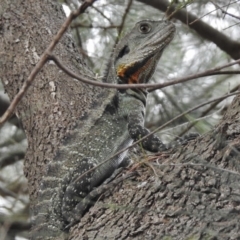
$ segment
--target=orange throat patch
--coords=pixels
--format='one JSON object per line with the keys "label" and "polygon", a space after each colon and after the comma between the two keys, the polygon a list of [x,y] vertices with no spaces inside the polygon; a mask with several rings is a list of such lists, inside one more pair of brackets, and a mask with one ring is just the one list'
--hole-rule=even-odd
{"label": "orange throat patch", "polygon": [[137,64],[126,65],[128,64],[120,64],[117,69],[117,76],[121,78],[122,79],[127,80],[127,84],[137,84],[142,83],[140,80],[142,74],[144,74],[144,73],[149,66],[151,61],[151,59],[149,59],[145,64],[139,67],[135,66]]}

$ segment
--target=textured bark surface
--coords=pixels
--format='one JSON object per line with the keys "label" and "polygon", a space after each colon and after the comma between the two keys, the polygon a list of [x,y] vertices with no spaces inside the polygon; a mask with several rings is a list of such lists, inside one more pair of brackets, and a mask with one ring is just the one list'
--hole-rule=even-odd
{"label": "textured bark surface", "polygon": [[186,146],[168,154],[161,154],[156,161],[151,161],[152,167],[144,166],[137,168],[139,176],[127,181],[113,190],[104,199],[99,201],[82,219],[80,223],[72,229],[71,239],[240,239],[240,191],[239,140],[239,115],[240,97],[237,97],[224,117],[223,121],[212,132],[193,141]]}
{"label": "textured bark surface", "polygon": [[[193,141],[188,145],[168,154],[160,154],[158,164],[151,162],[153,168],[143,164],[137,168],[139,175],[121,184],[115,189],[111,189],[104,199],[99,201],[82,219],[80,223],[71,229],[71,239],[240,239],[240,191],[239,185],[240,179],[239,170],[239,113],[240,99],[236,98],[222,121],[212,132]],[[32,209],[34,209],[37,190],[47,163],[52,159],[63,137],[70,132],[76,119],[87,114],[89,108],[93,101],[99,89],[81,83],[69,77],[61,71],[52,63],[47,63],[38,75],[33,84],[17,108],[17,114],[21,118],[28,140],[28,149],[25,161],[25,174],[27,178]],[[64,21],[65,16],[58,4],[49,0],[40,1],[28,0],[0,0],[0,47],[1,51],[0,66],[0,78],[3,82],[6,91],[12,100],[24,81],[29,75],[42,53],[46,48]],[[69,68],[79,74],[90,74],[86,67],[69,34],[66,34],[53,53]]]}
{"label": "textured bark surface", "polygon": [[[94,88],[89,85],[84,85],[66,75],[52,63],[48,62],[37,76],[32,85],[17,108],[17,113],[23,124],[28,140],[28,148],[25,159],[25,167],[24,171],[27,178],[31,203],[31,207],[35,205],[36,193],[47,163],[52,159],[63,137],[67,135],[73,126],[76,119],[86,114],[93,100],[94,95],[98,92],[99,88]],[[11,99],[13,98],[29,75],[31,71],[48,45],[63,23],[65,16],[60,5],[52,1],[1,0],[0,2],[1,26],[0,48],[4,51],[1,55],[0,77],[4,85],[6,91]],[[54,53],[68,68],[79,74],[91,74],[84,64],[83,60],[75,47],[70,34],[66,34],[57,46]]]}

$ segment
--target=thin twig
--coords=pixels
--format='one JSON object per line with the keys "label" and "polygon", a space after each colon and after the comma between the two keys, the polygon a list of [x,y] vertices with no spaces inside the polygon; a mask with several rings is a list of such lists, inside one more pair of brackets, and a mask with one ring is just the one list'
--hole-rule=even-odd
{"label": "thin twig", "polygon": [[48,60],[48,56],[53,50],[63,35],[66,31],[73,19],[74,19],[80,14],[84,12],[87,8],[93,4],[96,0],[85,0],[78,10],[71,13],[57,33],[50,44],[44,52],[41,57],[39,61],[33,69],[26,81],[25,81],[23,85],[10,104],[8,108],[0,119],[0,126],[2,126],[8,119],[13,113],[17,105],[23,97],[26,92],[32,83],[38,73],[42,68],[47,61]]}
{"label": "thin twig", "polygon": [[105,29],[119,28],[119,25],[115,25],[103,26],[98,25],[100,26],[93,26],[92,24],[88,25],[84,25],[80,23],[73,23],[75,24],[71,24],[71,28],[89,28],[93,29],[91,28],[99,29],[103,29],[107,30]]}
{"label": "thin twig", "polygon": [[240,17],[239,17],[224,10],[223,7],[228,6],[229,6],[229,4],[222,6],[222,7],[212,1],[211,1],[213,5],[216,5],[214,6],[222,11],[222,13],[223,13],[239,20],[240,20]]}
{"label": "thin twig", "polygon": [[108,20],[111,25],[113,25],[113,23],[111,19],[105,15],[102,11],[97,8],[93,6],[91,7],[96,11],[101,15],[102,15],[102,17]]}
{"label": "thin twig", "polygon": [[[174,2],[171,2],[166,12],[167,18],[167,19],[171,19],[176,12],[182,9],[187,7],[190,3],[183,4],[181,5],[179,4],[178,6],[174,7],[175,3],[174,5]],[[173,7],[174,9],[174,11],[173,12],[169,14],[170,8]]]}
{"label": "thin twig", "polygon": [[[214,108],[221,102],[226,99],[223,99],[225,98],[221,99],[217,101],[216,101],[212,104],[204,111],[201,113],[200,118],[204,117],[207,113],[208,113]],[[195,119],[194,121],[189,124],[191,125],[187,125],[189,126],[179,134],[178,133],[178,137],[183,135],[187,132],[195,125],[200,121],[198,120],[196,121]],[[238,85],[235,87],[231,90],[230,89],[230,93],[232,93],[238,90],[240,86],[240,85]]]}
{"label": "thin twig", "polygon": [[117,27],[118,32],[118,36],[115,41],[115,42],[114,46],[115,45],[118,43],[120,34],[122,33],[123,27],[125,23],[127,15],[129,11],[132,4],[133,0],[129,0],[124,13],[122,17],[122,20],[118,28]]}
{"label": "thin twig", "polygon": [[[214,5],[216,5],[214,6],[218,8],[211,11],[196,19],[190,23],[188,24],[191,25],[195,23],[195,22],[199,20],[212,13],[213,12],[218,11],[216,10],[221,9],[222,11],[221,7],[220,7],[212,1],[209,1]],[[236,1],[230,3],[231,4],[233,4],[239,1],[240,1],[240,0],[236,0]],[[228,4],[221,6],[224,7],[229,6],[229,3]]]}
{"label": "thin twig", "polygon": [[84,83],[100,87],[110,88],[123,89],[135,89],[148,88],[150,93],[151,92],[155,90],[163,88],[172,85],[181,83],[198,78],[203,77],[219,74],[240,74],[240,71],[232,71],[220,72],[221,69],[240,63],[240,59],[230,63],[208,70],[201,72],[197,74],[193,74],[185,77],[174,79],[176,80],[168,81],[164,82],[166,83],[142,84],[114,84],[91,80],[88,78],[83,77],[85,76],[80,76],[76,74],[67,68],[60,62],[56,56],[52,55],[49,54],[49,60],[53,60],[58,67],[70,76]]}

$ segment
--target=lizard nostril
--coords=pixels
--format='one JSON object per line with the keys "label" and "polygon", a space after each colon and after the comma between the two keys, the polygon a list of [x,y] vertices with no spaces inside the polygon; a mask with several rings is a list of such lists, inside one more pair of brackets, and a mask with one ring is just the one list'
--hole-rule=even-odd
{"label": "lizard nostril", "polygon": [[123,48],[119,53],[117,57],[117,59],[121,58],[125,55],[129,53],[130,51],[129,47],[127,45],[123,47]]}

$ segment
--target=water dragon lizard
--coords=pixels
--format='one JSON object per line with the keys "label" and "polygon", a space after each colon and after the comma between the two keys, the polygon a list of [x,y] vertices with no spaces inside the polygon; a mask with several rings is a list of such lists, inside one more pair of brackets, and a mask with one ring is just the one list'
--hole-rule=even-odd
{"label": "water dragon lizard", "polygon": [[[91,110],[91,115],[84,123],[80,131],[77,128],[59,150],[56,156],[48,166],[46,176],[44,176],[40,187],[38,204],[33,217],[33,228],[31,234],[31,239],[62,239],[67,225],[79,220],[86,210],[88,206],[89,202],[85,201],[93,190],[103,183],[118,168],[126,161],[126,151],[111,159],[106,162],[99,167],[81,177],[83,173],[87,171],[106,160],[110,156],[142,137],[150,133],[144,126],[144,118],[147,94],[147,91],[143,89],[129,89],[125,90],[109,89],[102,89],[102,93],[95,100],[102,103]],[[120,41],[113,52],[107,72],[103,79],[104,82],[120,84],[135,84],[148,83],[152,76],[163,51],[173,38],[175,33],[175,27],[170,21],[158,21],[144,20],[137,23],[131,31],[123,38]],[[166,147],[156,135],[152,135],[141,142],[141,146],[148,151],[155,152],[166,150]]]}

